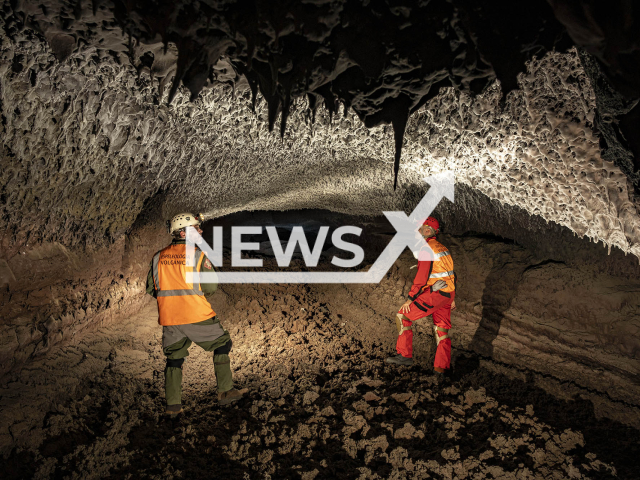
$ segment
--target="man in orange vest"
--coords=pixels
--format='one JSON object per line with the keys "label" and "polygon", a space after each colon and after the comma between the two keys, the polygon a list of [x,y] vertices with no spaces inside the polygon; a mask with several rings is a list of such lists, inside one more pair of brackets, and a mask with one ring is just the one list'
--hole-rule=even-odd
{"label": "man in orange vest", "polygon": [[455,307],[455,278],[453,261],[448,249],[436,240],[436,235],[439,231],[439,221],[433,217],[428,217],[418,231],[427,242],[433,253],[433,257],[425,253],[427,246],[423,246],[420,252],[413,253],[418,259],[418,269],[407,301],[400,307],[396,321],[399,333],[396,346],[397,355],[386,359],[387,364],[413,366],[412,351],[413,332],[412,327],[413,321],[432,315],[437,346],[434,364],[434,371],[439,374],[444,374],[446,370],[450,368],[451,356],[451,340],[448,333],[451,328],[450,313]]}
{"label": "man in orange vest", "polygon": [[[189,272],[214,272],[213,266],[200,249],[195,247],[195,262],[186,262],[186,227],[193,227],[201,234],[200,224],[203,216],[186,213],[174,216],[168,226],[173,239],[171,244],[154,255],[147,280],[147,292],[155,297],[158,303],[159,324],[163,326],[162,347],[167,359],[165,378],[166,413],[174,417],[182,412],[181,401],[182,366],[185,357],[189,356],[188,348],[194,342],[208,352],[213,351],[214,372],[217,380],[219,405],[229,404],[240,399],[245,392],[233,388],[229,356],[232,345],[229,333],[222,327],[205,295],[215,293],[218,283],[209,284],[191,283],[193,279],[187,278]],[[188,263],[197,266],[188,267]]]}

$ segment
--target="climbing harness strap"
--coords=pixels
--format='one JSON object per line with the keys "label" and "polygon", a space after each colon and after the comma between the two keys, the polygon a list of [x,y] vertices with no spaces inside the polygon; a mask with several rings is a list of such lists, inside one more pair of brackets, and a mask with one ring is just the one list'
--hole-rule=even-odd
{"label": "climbing harness strap", "polygon": [[401,336],[404,332],[409,330],[413,330],[413,326],[403,326],[402,321],[403,320],[411,321],[407,318],[407,317],[401,314],[397,314],[396,319],[396,326],[398,330],[398,335]]}
{"label": "climbing harness strap", "polygon": [[[434,333],[436,339],[437,345],[437,347],[440,343],[440,342],[448,338],[450,338],[449,333],[450,329],[447,329],[433,325]],[[445,334],[444,336],[440,336],[439,337],[438,332],[444,332]]]}

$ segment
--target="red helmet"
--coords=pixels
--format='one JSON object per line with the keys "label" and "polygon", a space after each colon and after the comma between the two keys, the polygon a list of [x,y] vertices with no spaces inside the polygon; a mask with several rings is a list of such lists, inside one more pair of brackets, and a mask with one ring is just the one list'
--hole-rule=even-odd
{"label": "red helmet", "polygon": [[439,231],[440,225],[438,220],[434,217],[430,216],[424,221],[423,225],[426,225],[431,227],[437,232]]}

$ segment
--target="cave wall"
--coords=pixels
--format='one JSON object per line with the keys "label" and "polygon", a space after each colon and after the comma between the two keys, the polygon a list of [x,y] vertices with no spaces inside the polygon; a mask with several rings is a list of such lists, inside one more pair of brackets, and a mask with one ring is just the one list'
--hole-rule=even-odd
{"label": "cave wall", "polygon": [[[608,400],[638,406],[640,395],[640,266],[634,257],[578,237],[566,227],[550,224],[515,207],[504,208],[501,204],[464,186],[458,186],[455,193],[459,201],[454,204],[444,202],[436,209],[445,231],[438,238],[452,253],[458,280],[456,295],[457,308],[452,314],[454,357],[468,351],[497,362],[558,380],[565,385],[572,385],[605,395]],[[392,326],[395,311],[405,300],[415,274],[415,260],[409,252],[404,252],[381,284],[344,286],[344,296],[351,297],[355,312],[369,309],[376,314],[368,318],[345,314],[356,332],[360,331],[363,342],[384,344],[391,352],[396,342]],[[414,351],[421,365],[429,366],[428,355],[432,353],[430,318],[419,321]],[[379,225],[378,232],[384,232],[384,218],[368,220],[367,226]],[[329,292],[334,286],[329,285],[317,288]]]}
{"label": "cave wall", "polygon": [[[534,255],[529,250],[505,241],[483,238],[453,238],[449,239],[454,257],[458,259],[455,270],[462,277],[457,299],[461,310],[456,316],[456,329],[460,335],[460,344],[470,350],[504,363],[535,371],[608,394],[613,399],[637,405],[640,397],[640,372],[638,332],[640,328],[640,283],[637,276],[632,279],[619,275],[595,272],[590,264],[573,265]],[[605,262],[601,254],[597,259]]]}
{"label": "cave wall", "polygon": [[147,273],[151,256],[166,244],[169,237],[158,218],[159,196],[154,196],[145,206],[125,235],[108,245],[95,248],[67,246],[59,242],[40,242],[32,247],[25,245],[0,266],[0,272],[4,272],[6,280],[0,287],[0,376],[21,368],[26,362],[51,350],[76,343],[76,334],[98,328],[108,322],[125,321],[134,314],[149,300],[144,293]]}
{"label": "cave wall", "polygon": [[[598,397],[600,415],[624,422],[632,421],[625,406],[638,407],[640,395],[640,344],[638,333],[640,326],[640,284],[637,273],[631,278],[623,274],[596,272],[597,267],[590,263],[556,261],[527,249],[511,240],[493,235],[469,232],[464,235],[441,234],[438,239],[451,250],[457,275],[456,308],[452,313],[452,339],[454,367],[461,356],[472,352],[492,362],[520,370],[526,379],[534,372],[557,382],[553,394],[562,397],[575,387]],[[397,336],[393,319],[413,282],[415,258],[405,251],[382,282],[369,285],[347,285],[337,289],[332,285],[316,287],[341,305],[352,301],[352,307],[340,310],[351,331],[366,345],[382,345],[387,353],[393,353]],[[433,359],[432,321],[428,318],[417,321],[414,336],[414,358],[420,368],[430,369]],[[606,264],[607,252],[603,250],[591,259]]]}
{"label": "cave wall", "polygon": [[454,255],[456,270],[461,279],[457,298],[460,308],[455,317],[458,346],[502,362],[605,393],[612,399],[637,405],[640,371],[638,334],[640,327],[640,267],[636,257],[601,243],[595,243],[579,237],[568,228],[529,214],[525,209],[505,205],[460,184],[456,189],[456,203],[443,202],[435,209],[447,234],[442,238]]}

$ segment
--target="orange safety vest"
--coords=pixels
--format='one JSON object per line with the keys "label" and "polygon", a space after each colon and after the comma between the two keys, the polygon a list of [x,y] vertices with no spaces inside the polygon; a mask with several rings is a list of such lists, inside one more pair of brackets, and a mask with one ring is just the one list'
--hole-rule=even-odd
{"label": "orange safety vest", "polygon": [[440,290],[442,292],[451,292],[455,291],[455,277],[453,260],[449,251],[445,246],[440,243],[433,237],[427,240],[427,242],[434,254],[434,260],[432,261],[431,270],[425,289],[436,283],[436,281],[441,280],[447,282],[447,286]]}
{"label": "orange safety vest", "polygon": [[186,266],[186,244],[173,244],[160,251],[153,257],[152,266],[153,279],[157,297],[159,318],[159,324],[164,326],[190,324],[200,322],[212,318],[216,315],[209,302],[205,298],[199,283],[186,283],[186,272],[198,272],[206,255],[196,247],[195,255],[198,260],[195,268]]}

